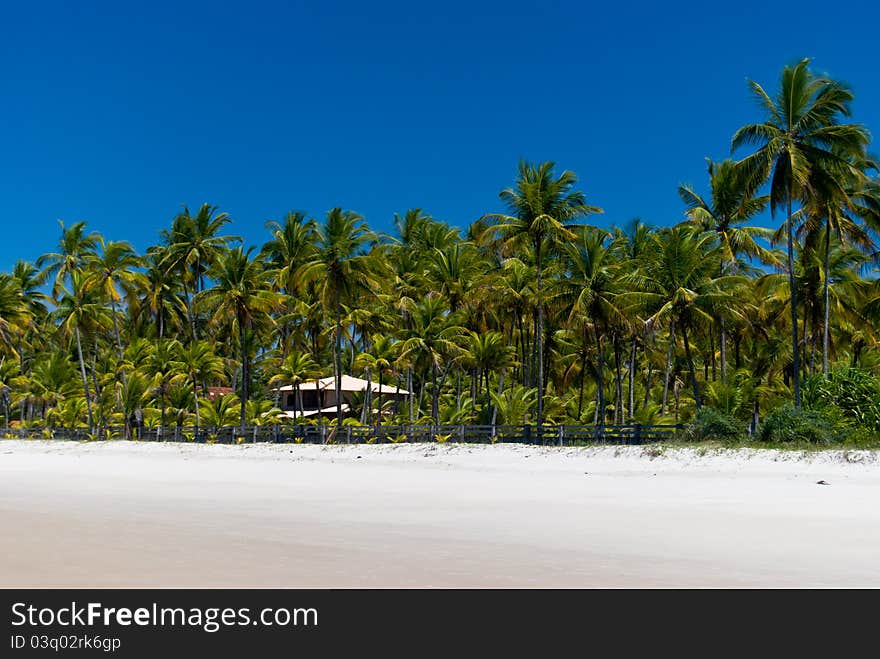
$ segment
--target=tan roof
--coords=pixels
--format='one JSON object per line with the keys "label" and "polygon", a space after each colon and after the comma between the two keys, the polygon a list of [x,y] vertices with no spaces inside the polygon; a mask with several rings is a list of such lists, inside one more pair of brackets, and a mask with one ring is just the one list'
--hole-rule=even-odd
{"label": "tan roof", "polygon": [[[384,384],[380,387],[375,379],[371,383],[364,379],[354,377],[347,375],[342,375],[341,380],[341,390],[349,392],[359,392],[366,391],[369,384],[373,393],[410,395],[406,389],[399,389],[395,386]],[[335,376],[329,376],[315,381],[311,381],[304,383],[300,386],[301,390],[310,390],[335,391]],[[294,390],[293,385],[284,385],[275,390],[285,392]]]}

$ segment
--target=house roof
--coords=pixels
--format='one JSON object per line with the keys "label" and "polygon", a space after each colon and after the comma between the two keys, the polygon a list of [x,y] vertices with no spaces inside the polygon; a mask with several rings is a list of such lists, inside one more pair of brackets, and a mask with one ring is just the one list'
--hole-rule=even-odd
{"label": "house roof", "polygon": [[[366,379],[357,378],[347,375],[342,375],[341,380],[341,390],[348,392],[358,392],[367,391],[368,385],[373,393],[409,395],[409,391],[385,384],[380,387],[377,381],[368,382]],[[335,376],[329,376],[315,381],[310,381],[301,385],[300,389],[304,391],[318,390],[325,391],[335,391]],[[293,385],[285,385],[275,389],[282,392],[294,391]]]}

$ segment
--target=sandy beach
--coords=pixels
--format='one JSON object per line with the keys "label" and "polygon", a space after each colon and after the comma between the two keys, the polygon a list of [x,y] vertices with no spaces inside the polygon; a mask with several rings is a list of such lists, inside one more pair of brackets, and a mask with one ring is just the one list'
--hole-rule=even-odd
{"label": "sandy beach", "polygon": [[217,446],[120,442],[89,443],[2,440],[0,444],[0,586],[213,587],[880,587],[880,455],[871,451],[806,453],[740,449],[736,451],[629,447],[565,448],[429,445],[365,446],[249,445]]}

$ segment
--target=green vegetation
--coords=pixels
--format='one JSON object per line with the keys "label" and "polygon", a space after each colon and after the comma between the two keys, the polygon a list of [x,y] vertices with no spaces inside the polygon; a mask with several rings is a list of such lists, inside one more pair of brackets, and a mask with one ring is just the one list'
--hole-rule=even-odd
{"label": "green vegetation", "polygon": [[[0,275],[0,409],[5,427],[83,427],[97,437],[108,427],[172,430],[178,438],[192,437],[191,429],[284,423],[273,386],[292,385],[297,407],[302,407],[302,385],[322,376],[349,375],[415,393],[406,402],[367,392],[354,398],[349,420],[337,414],[334,431],[352,423],[537,424],[684,423],[686,441],[781,445],[870,444],[880,438],[880,282],[877,277],[876,240],[880,226],[880,186],[866,128],[848,121],[853,94],[844,84],[814,74],[806,60],[783,70],[776,93],[751,83],[760,107],[759,121],[732,132],[733,159],[709,163],[706,183],[680,186],[684,220],[657,228],[637,221],[607,230],[587,223],[602,209],[589,204],[574,173],[543,163],[521,162],[511,186],[499,192],[499,206],[459,229],[414,208],[394,217],[394,236],[375,233],[360,214],[336,207],[317,219],[296,211],[268,223],[265,244],[249,247],[229,232],[233,218],[209,204],[180,212],[143,255],[128,244],[88,232],[86,223],[63,224],[55,251]],[[768,208],[776,226],[760,227],[756,220]],[[234,392],[208,396],[211,387],[231,387]]]}

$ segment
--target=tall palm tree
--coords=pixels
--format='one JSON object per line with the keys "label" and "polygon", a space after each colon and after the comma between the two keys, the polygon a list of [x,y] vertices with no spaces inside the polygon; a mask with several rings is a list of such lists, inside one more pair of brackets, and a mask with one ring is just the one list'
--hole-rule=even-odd
{"label": "tall palm tree", "polygon": [[441,368],[461,351],[458,340],[464,332],[463,328],[453,323],[449,316],[447,302],[441,297],[427,297],[413,309],[411,321],[412,325],[406,339],[401,344],[400,351],[401,359],[430,368],[431,376],[432,400],[431,415],[435,424],[439,423],[439,377]]}
{"label": "tall palm tree", "polygon": [[634,290],[620,294],[618,299],[622,305],[634,303],[642,307],[650,314],[647,321],[650,326],[669,324],[670,345],[665,383],[669,382],[669,371],[676,331],[681,332],[695,403],[698,410],[703,403],[697,378],[688,330],[698,330],[701,323],[711,323],[715,310],[722,305],[732,306],[731,287],[742,280],[740,276],[720,275],[717,270],[718,250],[711,235],[699,232],[687,225],[680,225],[654,233],[655,247],[653,256],[643,268],[620,278]]}
{"label": "tall palm tree", "polygon": [[342,425],[341,363],[342,343],[342,307],[344,302],[364,294],[377,287],[377,283],[371,271],[370,261],[364,252],[367,244],[376,237],[369,229],[361,215],[337,207],[327,212],[325,220],[317,229],[316,251],[311,260],[299,268],[298,272],[304,283],[312,283],[316,286],[325,311],[334,318],[333,354],[337,416],[337,425]]}
{"label": "tall palm tree", "polygon": [[298,269],[313,258],[317,223],[301,212],[289,212],[282,223],[272,221],[267,223],[272,238],[262,246],[260,256],[272,272],[276,287],[287,295],[293,295],[298,291],[300,282],[297,276]]}
{"label": "tall palm tree", "polygon": [[166,247],[157,246],[150,249],[144,259],[145,270],[130,302],[130,310],[134,307],[134,312],[147,318],[149,322],[154,322],[156,327],[156,336],[160,339],[164,338],[167,332],[177,326],[185,329],[189,315],[189,305],[180,297],[174,272],[167,269],[164,264],[167,251]]}
{"label": "tall palm tree", "polygon": [[60,329],[66,334],[75,338],[84,395],[87,406],[89,431],[93,433],[95,427],[92,406],[92,398],[89,391],[82,341],[83,332],[93,332],[110,324],[106,316],[106,310],[94,294],[85,288],[83,274],[77,270],[71,270],[69,278],[71,287],[71,291],[65,291],[58,301],[55,309],[51,315],[58,320]]}
{"label": "tall palm tree", "polygon": [[[711,233],[717,238],[721,261],[718,274],[737,275],[737,263],[740,256],[759,259],[766,264],[778,264],[774,254],[757,241],[771,238],[772,230],[763,227],[743,225],[764,210],[769,202],[768,195],[755,196],[749,188],[744,169],[737,166],[731,158],[718,163],[707,158],[711,197],[707,201],[688,184],[680,185],[678,191],[687,208],[686,213],[689,221],[701,231]],[[727,347],[726,314],[720,314],[720,324],[721,380],[726,382],[727,370]]]}
{"label": "tall palm tree", "polygon": [[543,424],[544,371],[543,261],[548,251],[552,251],[558,242],[576,238],[569,227],[572,223],[594,213],[601,213],[602,209],[587,204],[585,194],[573,189],[577,181],[575,174],[567,170],[556,176],[554,172],[555,162],[546,162],[536,165],[520,160],[517,178],[513,187],[502,190],[499,196],[508,208],[509,214],[488,214],[485,219],[499,223],[497,227],[509,247],[525,244],[531,248],[536,266],[537,312],[536,352],[537,356],[537,424]]}
{"label": "tall palm tree", "polygon": [[279,295],[270,288],[269,280],[261,261],[251,258],[252,249],[238,247],[220,253],[210,274],[215,285],[198,293],[195,302],[197,308],[210,312],[214,325],[227,325],[240,341],[241,391],[241,427],[246,425],[246,407],[249,394],[250,370],[248,351],[248,333],[258,321],[270,319],[270,314],[276,310],[279,304]]}
{"label": "tall palm tree", "polygon": [[[488,422],[492,417],[491,407],[492,403],[491,376],[493,372],[508,368],[515,364],[515,353],[513,348],[507,344],[502,334],[495,330],[482,333],[471,331],[467,334],[464,348],[466,352],[465,362],[476,371],[478,382],[485,379],[485,396],[484,413]],[[499,390],[498,395],[502,394]]]}
{"label": "tall palm tree", "polygon": [[18,280],[14,277],[4,273],[0,273],[0,340],[6,347],[11,349],[13,342],[11,336],[26,324],[31,317],[31,313],[27,305]]}
{"label": "tall palm tree", "polygon": [[322,369],[312,358],[308,353],[300,352],[293,352],[288,354],[278,366],[275,374],[269,380],[270,386],[293,386],[297,409],[302,419],[304,411],[301,386],[307,382],[316,380],[321,377]]}
{"label": "tall palm tree", "polygon": [[561,251],[564,259],[564,268],[568,276],[559,279],[553,297],[569,311],[569,320],[581,326],[585,335],[591,327],[595,344],[596,356],[597,404],[597,418],[601,424],[605,424],[604,369],[604,353],[603,340],[612,324],[626,323],[626,312],[620,308],[616,298],[619,291],[618,273],[625,256],[620,252],[618,240],[612,241],[609,233],[593,227],[579,227],[575,233],[575,240],[567,243]]}
{"label": "tall palm tree", "polygon": [[200,421],[199,387],[209,382],[219,380],[224,377],[224,369],[223,360],[215,354],[214,347],[210,341],[201,340],[193,342],[185,346],[180,345],[176,358],[181,366],[182,371],[187,375],[192,389],[192,396],[195,412],[196,436],[198,436]]}
{"label": "tall palm tree", "polygon": [[41,255],[36,262],[36,266],[44,269],[47,277],[53,277],[52,295],[57,299],[65,285],[73,274],[82,270],[87,257],[94,252],[100,239],[98,232],[85,233],[86,223],[81,221],[65,228],[64,221],[58,220],[61,229],[61,237],[58,244],[58,251]]}
{"label": "tall palm tree", "polygon": [[750,88],[766,113],[763,123],[745,125],[734,134],[731,145],[733,150],[749,145],[756,145],[758,150],[738,162],[745,172],[748,190],[754,190],[765,182],[770,181],[770,209],[774,215],[780,207],[786,207],[787,263],[791,302],[792,373],[794,405],[801,406],[797,297],[794,267],[794,205],[796,201],[806,202],[811,195],[810,178],[814,170],[823,170],[842,187],[847,176],[858,176],[858,172],[846,154],[858,156],[864,153],[869,137],[864,127],[858,124],[840,124],[841,117],[849,117],[853,93],[844,84],[813,74],[809,68],[810,59],[804,59],[795,65],[783,67],[779,90],[774,100],[757,82],[750,81]]}
{"label": "tall palm tree", "polygon": [[122,300],[120,289],[124,291],[133,289],[143,276],[135,270],[143,263],[131,244],[125,241],[105,241],[100,237],[101,253],[91,253],[87,255],[85,262],[87,274],[83,283],[86,288],[100,291],[110,303],[112,312],[114,332],[119,358],[123,359],[123,348],[119,325],[117,306]]}
{"label": "tall palm tree", "polygon": [[167,247],[164,256],[164,265],[167,269],[177,271],[180,275],[186,301],[193,340],[198,340],[198,329],[191,298],[203,291],[205,274],[229,244],[240,241],[240,237],[220,235],[220,230],[232,220],[226,212],[218,212],[218,207],[203,203],[196,214],[192,214],[187,206],[183,205],[183,211],[174,218],[171,229],[162,231],[163,239]]}
{"label": "tall palm tree", "polygon": [[[827,374],[829,365],[831,253],[832,247],[832,233],[843,244],[849,242],[868,252],[874,247],[868,228],[880,226],[880,189],[863,173],[869,170],[877,170],[878,166],[871,158],[852,163],[862,174],[851,177],[841,186],[837,175],[818,168],[811,171],[810,180],[811,194],[796,217],[801,222],[797,232],[803,235],[805,245],[815,246],[819,243],[824,244],[823,269],[823,304],[824,308],[822,358],[822,373]],[[820,239],[819,234],[824,232],[824,236]]]}

